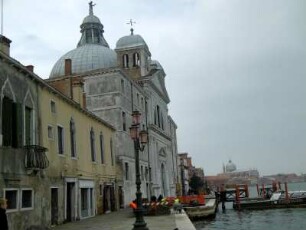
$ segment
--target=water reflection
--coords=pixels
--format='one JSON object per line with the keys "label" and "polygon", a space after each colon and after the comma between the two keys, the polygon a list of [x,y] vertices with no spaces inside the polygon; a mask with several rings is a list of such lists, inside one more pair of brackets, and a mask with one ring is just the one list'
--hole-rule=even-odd
{"label": "water reflection", "polygon": [[247,211],[243,211],[239,212],[232,209],[229,206],[224,213],[220,207],[215,219],[205,220],[193,222],[197,230],[211,230],[215,229],[222,230],[262,230],[266,229],[273,230],[288,230],[305,229],[306,223],[306,209],[302,208],[292,209],[281,209],[269,210]]}

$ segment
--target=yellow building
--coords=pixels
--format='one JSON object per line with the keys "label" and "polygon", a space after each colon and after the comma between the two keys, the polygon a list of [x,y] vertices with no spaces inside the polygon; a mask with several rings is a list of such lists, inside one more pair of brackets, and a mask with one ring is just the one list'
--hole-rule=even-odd
{"label": "yellow building", "polygon": [[84,109],[82,82],[75,79],[73,83],[72,95],[68,97],[56,90],[33,72],[33,66],[25,66],[9,56],[10,40],[0,35],[0,171],[0,196],[8,200],[7,215],[10,229],[14,230],[34,228],[39,227],[43,228],[69,221],[78,220],[115,210],[119,207],[119,201],[118,194],[122,194],[116,175],[115,160],[115,154],[112,150],[115,128],[105,121]]}
{"label": "yellow building", "polygon": [[[115,154],[112,150],[112,140],[115,130],[111,125],[97,117],[83,108],[83,103],[82,99],[76,102],[65,96],[50,86],[40,88],[39,94],[40,122],[42,133],[42,145],[48,149],[47,156],[50,162],[50,164],[46,171],[46,176],[55,179],[51,183],[51,208],[52,224],[64,221],[72,221],[93,216],[97,214],[116,210],[117,204],[115,184],[116,180],[115,163]],[[82,94],[82,81],[74,84],[74,92],[75,98],[83,98],[83,95],[76,96],[76,92]]]}

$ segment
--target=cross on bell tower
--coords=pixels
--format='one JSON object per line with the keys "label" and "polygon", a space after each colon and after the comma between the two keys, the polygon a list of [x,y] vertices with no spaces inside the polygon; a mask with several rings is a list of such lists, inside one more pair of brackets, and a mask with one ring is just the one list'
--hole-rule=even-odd
{"label": "cross on bell tower", "polygon": [[131,19],[130,19],[128,23],[125,24],[130,24],[131,26],[131,30],[130,28],[131,34],[132,35],[133,35],[133,31],[134,31],[133,27],[134,26],[132,25],[137,23]]}

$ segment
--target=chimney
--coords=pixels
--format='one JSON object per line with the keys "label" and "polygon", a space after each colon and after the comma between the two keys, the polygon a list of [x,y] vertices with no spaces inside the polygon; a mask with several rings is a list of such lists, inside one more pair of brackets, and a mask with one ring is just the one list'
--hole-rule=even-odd
{"label": "chimney", "polygon": [[9,56],[10,56],[10,46],[11,40],[10,40],[4,36],[0,34],[0,52],[2,52]]}
{"label": "chimney", "polygon": [[71,59],[65,59],[65,76],[70,76],[72,74],[72,70]]}
{"label": "chimney", "polygon": [[28,65],[26,66],[27,70],[29,70],[30,72],[34,72],[34,66],[32,65]]}

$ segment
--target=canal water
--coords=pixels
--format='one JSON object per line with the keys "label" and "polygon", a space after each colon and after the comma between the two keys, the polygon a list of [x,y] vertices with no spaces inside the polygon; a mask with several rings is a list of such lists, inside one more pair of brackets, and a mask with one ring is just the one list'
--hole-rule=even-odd
{"label": "canal water", "polygon": [[[241,211],[239,212],[232,209],[232,203],[228,202],[226,205],[226,209],[223,213],[221,206],[219,208],[215,219],[206,220],[198,221],[193,222],[197,230],[264,230],[299,230],[306,229],[306,208],[286,209],[261,210],[251,211]],[[306,182],[302,183],[294,183],[288,184],[288,190],[306,190]],[[256,187],[250,187],[250,194],[255,196]]]}

